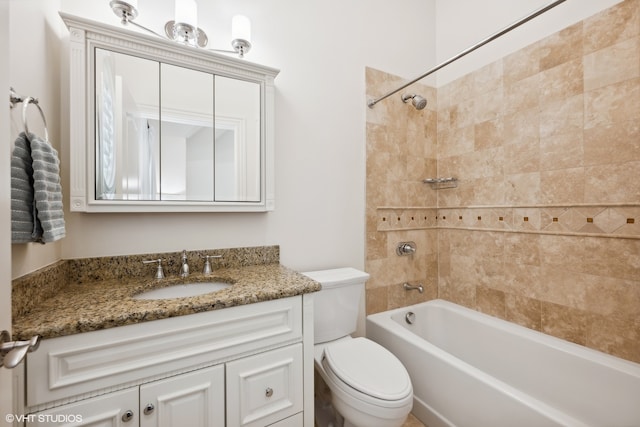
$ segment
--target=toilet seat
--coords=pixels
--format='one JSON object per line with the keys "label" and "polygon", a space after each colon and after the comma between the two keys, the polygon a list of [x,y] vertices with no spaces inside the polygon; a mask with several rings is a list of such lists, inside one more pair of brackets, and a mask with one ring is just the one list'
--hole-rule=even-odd
{"label": "toilet seat", "polygon": [[343,391],[361,400],[378,406],[391,408],[406,405],[406,399],[412,395],[412,386],[408,373],[400,361],[384,347],[368,339],[361,337],[332,343],[324,349],[322,363],[326,372]]}

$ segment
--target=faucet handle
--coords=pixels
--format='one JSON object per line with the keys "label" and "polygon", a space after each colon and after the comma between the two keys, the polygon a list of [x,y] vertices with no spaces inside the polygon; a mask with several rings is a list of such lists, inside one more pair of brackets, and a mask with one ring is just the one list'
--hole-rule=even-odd
{"label": "faucet handle", "polygon": [[163,259],[162,261],[161,257],[160,259],[148,260],[143,260],[142,263],[145,264],[157,263],[157,267],[155,277],[155,279],[162,279],[165,277],[164,274],[162,264]]}
{"label": "faucet handle", "polygon": [[410,241],[408,242],[401,242],[397,245],[396,250],[396,254],[400,256],[405,256],[414,254],[416,251],[416,246],[415,242]]}
{"label": "faucet handle", "polygon": [[210,261],[210,258],[222,258],[222,255],[203,255],[202,258],[205,259],[205,262],[203,270],[203,274],[207,275],[212,273],[212,269]]}

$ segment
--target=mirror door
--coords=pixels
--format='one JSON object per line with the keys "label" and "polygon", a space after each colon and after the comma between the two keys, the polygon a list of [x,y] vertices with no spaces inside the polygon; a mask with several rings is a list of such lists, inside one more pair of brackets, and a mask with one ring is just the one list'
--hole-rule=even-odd
{"label": "mirror door", "polygon": [[214,201],[214,116],[214,75],[199,71],[163,63],[160,68],[161,76],[161,200]]}
{"label": "mirror door", "polygon": [[160,156],[160,136],[159,132],[160,114],[159,103],[160,99],[159,62],[96,48],[95,59],[95,196],[97,200],[159,200]]}
{"label": "mirror door", "polygon": [[215,201],[254,201],[260,201],[261,154],[262,156],[260,117],[260,86],[255,83],[216,75],[215,85],[216,131],[215,156]]}

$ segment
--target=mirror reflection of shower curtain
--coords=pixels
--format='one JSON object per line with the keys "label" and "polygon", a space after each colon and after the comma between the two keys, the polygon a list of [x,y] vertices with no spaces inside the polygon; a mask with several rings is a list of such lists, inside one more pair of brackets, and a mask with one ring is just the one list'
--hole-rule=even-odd
{"label": "mirror reflection of shower curtain", "polygon": [[155,127],[147,119],[140,119],[138,129],[139,133],[138,137],[139,147],[139,165],[138,169],[139,173],[139,195],[141,200],[158,200],[158,194],[156,168],[155,137],[157,134]]}
{"label": "mirror reflection of shower curtain", "polygon": [[115,89],[114,60],[112,56],[103,57],[103,63],[101,79],[101,99],[98,100],[99,112],[96,125],[97,129],[98,143],[96,161],[96,187],[97,199],[113,199],[115,194],[116,164],[115,141],[115,128],[114,105]]}

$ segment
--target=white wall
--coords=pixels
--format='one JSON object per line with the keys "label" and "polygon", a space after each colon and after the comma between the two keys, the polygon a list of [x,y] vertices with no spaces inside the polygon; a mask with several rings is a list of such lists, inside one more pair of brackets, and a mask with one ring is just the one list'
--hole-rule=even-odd
{"label": "white wall", "polygon": [[[401,9],[383,0],[304,2],[293,0],[274,0],[267,2],[241,0],[218,2],[199,1],[199,22],[209,36],[211,47],[227,48],[230,41],[230,20],[235,13],[242,13],[252,18],[253,48],[246,59],[282,69],[276,81],[276,211],[268,213],[220,214],[91,214],[71,213],[66,215],[68,236],[62,243],[62,258],[69,258],[159,251],[280,244],[282,263],[295,269],[312,269],[347,265],[364,268],[364,222],[365,124],[364,67],[371,66],[401,75],[412,75],[433,64],[435,54],[432,23],[435,0],[406,0]],[[60,0],[61,10],[118,26],[118,21],[105,0]],[[166,20],[172,19],[172,1],[139,0],[140,23],[161,31]],[[419,55],[406,54],[403,49],[409,41]]]}
{"label": "white wall", "polygon": [[[436,0],[436,16],[437,64],[441,63],[457,55],[463,51],[534,12],[554,2],[550,0],[484,0],[480,1],[458,0]],[[441,86],[479,68],[533,43],[621,1],[622,0],[568,0],[561,4],[473,52],[452,64],[443,68],[436,73],[437,85]]]}
{"label": "white wall", "polygon": [[[60,103],[60,41],[61,33],[60,20],[57,14],[59,7],[59,0],[23,0],[9,2],[9,30],[7,34],[9,42],[9,83],[19,95],[37,97],[46,117],[48,133],[52,143],[59,151],[64,144],[60,137],[61,121],[64,111]],[[57,242],[50,244],[26,244],[12,245],[12,266],[11,273],[14,278],[60,259],[62,255],[62,245]],[[24,128],[21,117],[22,105],[10,111],[10,138],[11,143]],[[30,105],[27,119],[30,131],[42,135],[44,130],[38,109]]]}
{"label": "white wall", "polygon": [[[0,165],[3,176],[0,179],[0,310],[0,330],[11,330],[11,267],[10,232],[10,172],[10,148],[9,113],[6,101],[0,113]],[[6,414],[13,413],[13,400],[11,371],[0,367],[0,416],[0,426],[7,427],[11,425],[6,419]],[[0,58],[6,58],[9,54],[9,0],[0,0]],[[10,85],[8,60],[0,62],[0,86],[6,87]]]}

